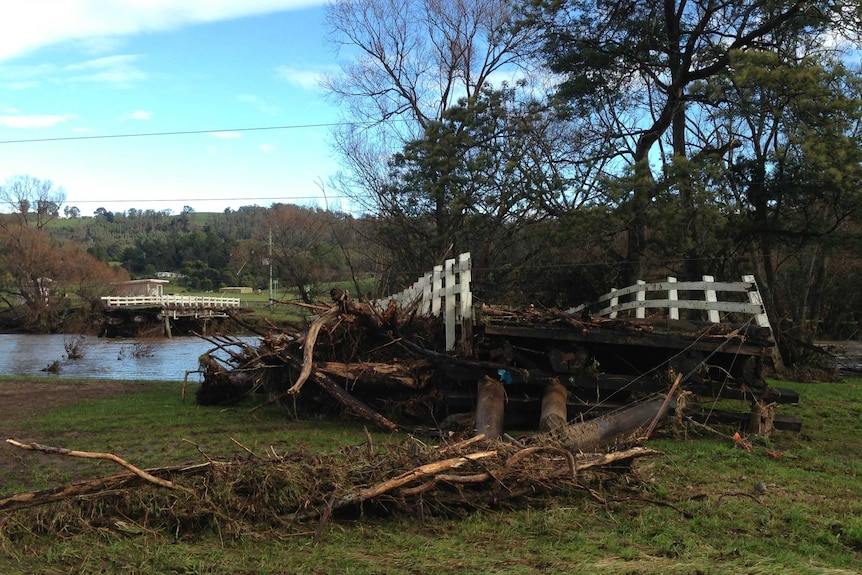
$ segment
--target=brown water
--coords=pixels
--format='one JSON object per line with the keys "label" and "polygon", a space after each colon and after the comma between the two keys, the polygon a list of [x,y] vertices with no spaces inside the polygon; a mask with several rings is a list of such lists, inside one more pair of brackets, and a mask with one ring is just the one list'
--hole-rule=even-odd
{"label": "brown water", "polygon": [[[198,367],[198,357],[212,349],[214,344],[196,337],[177,337],[170,339],[144,340],[101,338],[90,336],[0,334],[0,375],[53,377],[64,378],[94,378],[128,380],[182,381],[187,371],[195,371]],[[73,341],[80,341],[83,358],[78,359],[67,358],[66,344]],[[59,370],[55,373],[46,372],[46,368],[55,363]],[[244,338],[243,341],[255,342],[255,338]],[[198,381],[191,374],[190,381]]]}

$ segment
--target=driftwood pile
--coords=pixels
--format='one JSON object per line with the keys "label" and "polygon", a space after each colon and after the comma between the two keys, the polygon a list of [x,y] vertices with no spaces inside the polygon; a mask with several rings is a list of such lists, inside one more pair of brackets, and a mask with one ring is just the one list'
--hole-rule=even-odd
{"label": "driftwood pile", "polygon": [[475,509],[506,507],[579,492],[600,500],[620,478],[629,474],[633,460],[656,453],[629,443],[610,453],[586,454],[572,451],[560,437],[544,435],[525,441],[489,441],[479,435],[467,440],[430,445],[413,437],[396,444],[377,447],[369,441],[336,454],[287,453],[248,454],[231,461],[209,459],[202,463],[170,468],[141,470],[113,454],[84,452],[7,440],[14,447],[63,456],[110,459],[129,471],[47,490],[0,497],[0,515],[4,516],[2,535],[15,538],[16,533],[53,534],[93,530],[127,535],[160,532],[179,538],[194,538],[209,529],[236,537],[278,529],[283,535],[306,534],[318,539],[329,519],[369,514],[407,513],[421,519],[426,516],[458,516]]}

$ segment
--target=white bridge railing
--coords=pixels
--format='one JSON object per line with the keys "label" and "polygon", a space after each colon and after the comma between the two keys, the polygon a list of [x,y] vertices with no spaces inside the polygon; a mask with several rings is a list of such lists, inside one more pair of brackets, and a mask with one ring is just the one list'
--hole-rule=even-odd
{"label": "white bridge railing", "polygon": [[449,259],[421,277],[408,288],[396,294],[377,300],[375,304],[384,308],[393,299],[403,310],[415,306],[421,315],[444,316],[447,351],[454,350],[456,342],[456,325],[463,325],[465,319],[472,320],[471,265],[470,253],[462,253],[455,259]]}
{"label": "white bridge railing", "polygon": [[109,308],[134,307],[162,307],[168,309],[195,309],[206,308],[217,309],[240,308],[240,298],[197,296],[163,295],[161,296],[108,296],[100,298],[104,305]]}
{"label": "white bridge railing", "polygon": [[[705,310],[708,321],[718,323],[722,321],[722,314],[740,314],[753,317],[759,327],[770,327],[763,301],[753,275],[745,275],[740,282],[716,282],[712,276],[703,276],[703,281],[690,281],[680,282],[670,276],[667,281],[650,283],[640,281],[635,285],[619,289],[613,289],[592,304],[586,304],[567,310],[567,313],[578,313],[589,307],[592,315],[616,318],[620,312],[633,311],[636,318],[646,318],[646,310],[666,310],[668,319],[679,319],[679,309]],[[679,292],[701,292],[703,297],[697,299],[679,299]],[[726,299],[725,293],[738,294]],[[628,299],[621,303],[620,299]]]}

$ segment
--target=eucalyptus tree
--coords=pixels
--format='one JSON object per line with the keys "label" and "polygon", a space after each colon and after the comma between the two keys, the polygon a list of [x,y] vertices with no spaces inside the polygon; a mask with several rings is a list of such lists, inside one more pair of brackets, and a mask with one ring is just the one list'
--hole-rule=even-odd
{"label": "eucalyptus tree", "polygon": [[862,83],[860,74],[834,59],[798,57],[791,65],[775,51],[748,51],[731,53],[731,72],[708,88],[713,98],[724,103],[719,116],[732,127],[740,144],[725,183],[725,204],[727,211],[738,215],[731,231],[737,243],[755,255],[758,270],[769,289],[770,307],[777,319],[790,319],[798,336],[822,304],[829,252],[835,249],[835,235],[853,231],[862,213]]}
{"label": "eucalyptus tree", "polygon": [[[538,52],[560,80],[555,96],[568,103],[573,114],[587,119],[609,144],[602,152],[613,174],[619,175],[608,200],[620,216],[627,243],[622,257],[628,282],[641,278],[646,255],[664,256],[661,249],[652,251],[650,232],[668,214],[659,208],[669,206],[682,229],[693,229],[710,224],[712,218],[696,220],[719,186],[705,185],[705,178],[715,181],[729,168],[733,150],[740,144],[732,122],[702,125],[703,116],[722,104],[711,92],[695,88],[729,74],[732,54],[753,50],[777,53],[791,66],[796,55],[785,51],[787,38],[797,38],[797,46],[811,52],[842,19],[855,13],[846,2],[769,0],[666,0],[662,2],[622,2],[607,0],[535,0],[526,10],[521,24],[542,34]],[[704,257],[701,238],[696,234],[688,238],[692,251],[684,256],[691,272],[698,268]]]}
{"label": "eucalyptus tree", "polygon": [[469,251],[479,272],[474,272],[473,282],[487,294],[511,279],[511,272],[535,254],[537,244],[525,241],[527,230],[551,215],[558,215],[594,202],[593,192],[579,185],[586,167],[572,164],[573,151],[581,142],[576,131],[568,129],[570,125],[559,118],[558,111],[542,102],[519,95],[518,87],[504,84],[499,90],[486,85],[474,98],[464,98],[443,113],[441,120],[429,123],[422,137],[407,143],[402,151],[392,157],[386,194],[381,194],[378,209],[382,217],[377,229],[377,238],[397,253],[399,261],[414,262],[413,273],[438,263],[445,255]]}

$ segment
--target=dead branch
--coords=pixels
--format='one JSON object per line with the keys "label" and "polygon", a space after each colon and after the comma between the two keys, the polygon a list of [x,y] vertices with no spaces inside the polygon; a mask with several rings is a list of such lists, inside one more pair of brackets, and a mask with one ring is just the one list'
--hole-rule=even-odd
{"label": "dead branch", "polygon": [[390,432],[394,432],[398,430],[398,426],[394,423],[348,392],[320,370],[313,370],[313,381],[316,383],[340,403],[356,414],[373,422],[383,429]]}
{"label": "dead branch", "polygon": [[[135,487],[152,482],[142,478],[138,473],[128,472],[87,480],[69,485],[34,491],[14,494],[0,498],[0,511],[11,511],[53,503],[64,500]],[[147,470],[150,475],[160,474],[171,475],[200,473],[206,470],[211,466],[210,462],[200,464],[161,468]]]}
{"label": "dead branch", "polygon": [[122,466],[147,481],[163,487],[174,489],[180,488],[169,481],[154,476],[145,471],[140,469],[117,456],[111,453],[77,451],[64,448],[41,445],[37,443],[25,444],[12,439],[6,439],[7,443],[24,450],[89,459],[102,459],[112,461]]}
{"label": "dead branch", "polygon": [[[355,490],[333,500],[325,507],[331,511],[344,507],[357,504],[380,496],[386,493],[408,484],[413,481],[448,470],[458,468],[469,462],[497,455],[497,451],[484,451],[426,464],[404,473],[392,479],[368,487]],[[318,515],[318,510],[310,510],[301,514],[296,514],[290,519],[297,520],[307,519]]]}
{"label": "dead branch", "polygon": [[320,330],[323,326],[338,315],[340,311],[340,306],[334,306],[313,321],[308,331],[304,347],[302,370],[297,380],[287,393],[292,394],[297,394],[311,373],[313,366],[313,353],[316,340]]}

